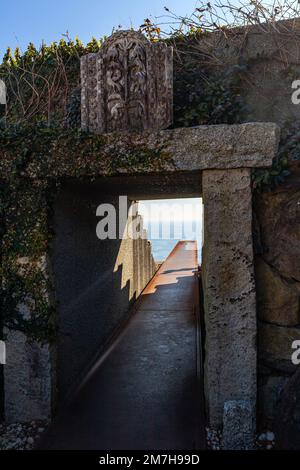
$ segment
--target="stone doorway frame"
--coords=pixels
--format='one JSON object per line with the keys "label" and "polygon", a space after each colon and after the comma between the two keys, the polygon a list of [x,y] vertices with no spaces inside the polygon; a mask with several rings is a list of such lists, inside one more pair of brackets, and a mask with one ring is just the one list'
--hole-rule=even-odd
{"label": "stone doorway frame", "polygon": [[[252,240],[252,204],[251,169],[271,166],[278,147],[279,129],[274,123],[248,123],[239,125],[203,126],[129,135],[115,134],[101,136],[104,156],[110,154],[115,147],[119,153],[127,154],[128,149],[140,152],[141,148],[155,154],[155,158],[150,157],[147,165],[126,167],[119,166],[116,173],[120,176],[153,174],[197,172],[202,175],[202,194],[204,206],[203,282],[206,337],[205,346],[205,392],[209,425],[213,428],[234,428],[236,424],[252,437],[255,428],[256,404],[256,309],[254,267]],[[4,371],[5,395],[5,413],[8,419],[15,411],[16,403],[22,401],[23,408],[27,409],[26,418],[35,420],[38,409],[47,419],[50,415],[54,396],[55,367],[51,347],[27,342],[26,338],[16,345],[14,333],[12,329],[8,334],[7,349],[8,362]],[[47,180],[74,177],[73,161],[58,161],[54,150],[46,156],[42,167],[33,161],[30,167],[30,177]],[[87,150],[85,172],[80,177],[93,178],[107,175],[101,157],[89,166],[89,154]],[[24,365],[24,358],[31,347],[43,366],[41,377],[30,362]],[[156,151],[163,148],[158,165]],[[30,400],[31,395],[35,396],[35,407]],[[46,387],[47,393],[39,393],[38,388],[43,391]],[[23,381],[28,389],[19,384]]]}

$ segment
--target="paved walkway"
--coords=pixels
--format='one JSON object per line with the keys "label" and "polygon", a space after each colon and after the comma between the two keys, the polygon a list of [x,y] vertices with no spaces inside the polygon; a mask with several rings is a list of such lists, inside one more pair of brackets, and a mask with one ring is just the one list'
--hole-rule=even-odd
{"label": "paved walkway", "polygon": [[100,361],[89,378],[68,407],[55,421],[41,444],[41,448],[54,449],[95,449],[99,450],[118,449],[154,449],[192,449],[204,447],[203,417],[201,391],[197,369],[197,321],[195,313],[198,298],[197,279],[193,272],[197,265],[196,242],[179,242],[145,290],[136,305],[135,313],[105,359]]}

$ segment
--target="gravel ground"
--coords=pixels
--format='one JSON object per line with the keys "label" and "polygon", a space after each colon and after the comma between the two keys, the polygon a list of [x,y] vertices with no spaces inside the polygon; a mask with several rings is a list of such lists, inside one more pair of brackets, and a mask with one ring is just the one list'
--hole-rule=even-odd
{"label": "gravel ground", "polygon": [[[275,445],[275,436],[273,432],[268,430],[258,435],[257,436],[255,442],[255,449],[260,450],[272,450]],[[222,450],[222,435],[221,431],[216,431],[206,427],[206,437],[207,445],[208,449],[215,450]]]}
{"label": "gravel ground", "polygon": [[207,428],[206,429],[206,437],[207,445],[208,449],[213,450],[221,450],[221,431],[211,430],[213,429]]}
{"label": "gravel ground", "polygon": [[274,448],[275,444],[275,436],[273,432],[271,431],[265,431],[257,436],[256,443],[257,448],[260,449],[267,450],[271,450]]}
{"label": "gravel ground", "polygon": [[34,447],[35,443],[44,431],[48,423],[44,421],[30,421],[32,422],[8,424],[0,424],[0,450],[29,450]]}
{"label": "gravel ground", "polygon": [[[7,425],[3,424],[0,424],[0,450],[28,450],[32,449],[37,441],[48,425],[48,422],[44,421],[33,421],[26,423],[16,423]],[[273,432],[269,431],[265,431],[257,436],[255,443],[255,448],[263,450],[270,450],[274,448],[275,442],[275,437]],[[206,427],[206,437],[208,449],[215,450],[221,450],[222,447],[221,442],[222,438],[221,431],[216,431]]]}

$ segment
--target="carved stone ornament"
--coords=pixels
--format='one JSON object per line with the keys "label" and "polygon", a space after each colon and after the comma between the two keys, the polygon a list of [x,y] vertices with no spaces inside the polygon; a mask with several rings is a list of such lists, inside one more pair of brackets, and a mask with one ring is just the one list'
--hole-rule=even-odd
{"label": "carved stone ornament", "polygon": [[119,31],[106,40],[98,53],[91,53],[81,58],[81,121],[83,129],[99,133],[122,131],[160,130],[168,127],[172,124],[173,92],[173,53],[172,48],[160,43],[151,43],[140,33],[132,31]]}

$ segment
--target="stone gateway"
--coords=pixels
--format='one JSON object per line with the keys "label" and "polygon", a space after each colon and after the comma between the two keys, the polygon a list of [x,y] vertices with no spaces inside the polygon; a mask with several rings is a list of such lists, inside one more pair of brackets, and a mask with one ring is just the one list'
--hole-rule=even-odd
{"label": "stone gateway", "polygon": [[[202,271],[205,326],[204,384],[208,423],[212,429],[223,430],[223,446],[227,449],[248,449],[252,446],[256,425],[257,383],[257,329],[256,290],[252,233],[252,169],[270,167],[278,149],[279,129],[276,124],[263,122],[234,125],[218,125],[166,130],[172,123],[172,48],[160,43],[151,44],[141,33],[120,31],[104,42],[99,52],[81,57],[81,127],[90,133],[77,161],[64,151],[59,152],[62,139],[52,142],[44,155],[30,151],[20,178],[45,189],[40,196],[45,212],[45,233],[53,225],[55,234],[51,248],[45,243],[39,256],[45,263],[29,259],[27,264],[35,262],[37,274],[45,281],[42,301],[57,299],[57,339],[42,344],[23,333],[10,328],[6,333],[8,358],[4,371],[5,421],[50,419],[55,408],[80,384],[121,324],[126,320],[132,306],[152,277],[156,268],[146,238],[137,244],[130,240],[99,240],[94,229],[98,204],[115,204],[121,194],[127,194],[130,206],[138,199],[167,196],[181,197],[191,191],[191,180],[195,184],[197,197],[204,197],[204,238]],[[279,348],[272,349],[273,326],[266,323],[260,343],[271,366]],[[54,183],[65,182],[49,208],[47,199]],[[8,175],[15,162],[13,158],[2,160],[3,175]],[[35,232],[36,219],[34,212],[26,221],[26,230]],[[66,144],[79,152],[79,143],[71,138]],[[21,192],[15,205],[24,204]],[[18,252],[18,264],[27,257]],[[23,315],[24,305],[18,304],[18,312]],[[13,219],[10,232],[17,232]],[[102,463],[112,463],[108,454]],[[22,298],[32,300],[26,290]],[[131,464],[125,460],[118,460],[118,464]],[[279,365],[286,367],[285,356]],[[133,221],[128,216],[127,225]]]}

